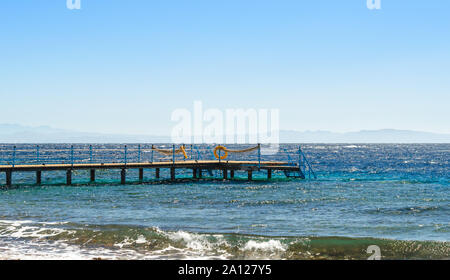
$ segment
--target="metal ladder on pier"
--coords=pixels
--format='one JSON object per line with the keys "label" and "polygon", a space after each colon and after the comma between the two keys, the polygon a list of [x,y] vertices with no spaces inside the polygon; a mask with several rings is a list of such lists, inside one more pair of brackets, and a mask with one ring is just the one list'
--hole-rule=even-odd
{"label": "metal ladder on pier", "polygon": [[286,150],[286,153],[288,157],[289,164],[293,166],[297,166],[299,167],[298,171],[291,171],[285,170],[284,172],[286,177],[291,178],[312,179],[312,178],[317,179],[317,177],[312,167],[307,158],[303,152],[300,146],[298,148],[298,162],[297,162],[290,157],[288,152]]}

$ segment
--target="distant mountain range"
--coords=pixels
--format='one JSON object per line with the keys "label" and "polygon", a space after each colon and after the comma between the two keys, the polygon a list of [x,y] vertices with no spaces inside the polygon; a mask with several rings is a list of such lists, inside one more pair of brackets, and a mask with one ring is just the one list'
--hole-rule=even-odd
{"label": "distant mountain range", "polygon": [[98,133],[80,132],[54,128],[47,126],[32,127],[13,124],[0,124],[0,143],[153,143],[166,143],[170,142],[170,137],[146,135],[137,135],[115,134]]}
{"label": "distant mountain range", "polygon": [[356,132],[338,133],[326,131],[307,131],[303,132],[297,131],[280,131],[280,142],[285,143],[450,143],[450,134],[440,134],[427,132],[404,130],[385,129],[381,130],[364,130]]}
{"label": "distant mountain range", "polygon": [[[169,136],[141,135],[113,134],[94,133],[80,132],[54,128],[47,126],[32,127],[13,124],[0,124],[0,142],[3,143],[167,143],[171,142]],[[356,132],[340,133],[325,131],[298,131],[284,130],[280,131],[280,142],[283,143],[450,143],[450,134],[441,134],[425,132],[404,130],[385,129],[383,130],[365,130]]]}

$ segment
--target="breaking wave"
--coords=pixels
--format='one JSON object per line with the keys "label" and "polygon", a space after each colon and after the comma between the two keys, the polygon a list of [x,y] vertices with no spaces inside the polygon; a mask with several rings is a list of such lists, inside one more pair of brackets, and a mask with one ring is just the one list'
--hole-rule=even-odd
{"label": "breaking wave", "polygon": [[113,225],[85,225],[70,223],[42,223],[30,221],[16,221],[0,220],[0,259],[253,259],[364,259],[368,257],[366,250],[369,245],[376,245],[380,247],[384,258],[389,259],[445,259],[450,257],[450,242],[426,241],[406,241],[366,238],[328,237],[280,237],[258,236],[232,233],[228,234],[196,233],[184,231],[165,231],[155,227],[147,228],[131,226]]}

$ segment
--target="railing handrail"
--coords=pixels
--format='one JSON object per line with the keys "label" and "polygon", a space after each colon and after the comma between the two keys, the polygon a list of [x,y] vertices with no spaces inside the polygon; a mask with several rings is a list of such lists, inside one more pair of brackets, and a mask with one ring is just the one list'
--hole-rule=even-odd
{"label": "railing handrail", "polygon": [[307,165],[308,167],[308,171],[310,171],[313,175],[315,180],[316,178],[317,180],[317,177],[313,169],[312,168],[312,167],[304,153],[302,149],[299,146],[299,150],[303,158],[303,159]]}

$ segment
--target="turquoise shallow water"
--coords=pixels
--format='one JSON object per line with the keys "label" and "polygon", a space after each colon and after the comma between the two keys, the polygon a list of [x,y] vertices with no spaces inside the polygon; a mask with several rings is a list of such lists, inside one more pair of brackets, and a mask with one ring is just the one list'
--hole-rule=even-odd
{"label": "turquoise shallow water", "polygon": [[[155,183],[153,171],[146,171],[145,176],[149,183],[139,184],[132,179],[138,177],[136,171],[128,171],[129,185],[119,185],[119,171],[102,171],[97,173],[98,185],[88,185],[89,172],[80,171],[74,174],[75,186],[65,186],[65,172],[44,173],[44,186],[33,186],[34,174],[14,174],[15,188],[0,190],[0,258],[213,258],[242,259],[274,258],[301,259],[332,258],[363,259],[370,255],[365,251],[369,245],[378,245],[384,258],[450,258],[450,144],[404,145],[382,144],[360,145],[345,144],[331,145],[301,145],[318,175],[318,180],[285,179],[281,173],[269,182],[260,179],[266,174],[256,174],[256,182],[211,180]],[[120,158],[121,145],[107,145],[111,160]],[[54,155],[67,160],[67,145],[55,145]],[[18,145],[18,152],[33,149],[31,145]],[[295,151],[297,145],[282,145],[282,150]],[[285,155],[281,153],[270,158],[284,160]],[[179,172],[178,177],[189,177],[190,172]],[[6,150],[11,147],[3,144],[0,148]],[[86,153],[86,146],[79,146]],[[0,182],[5,182],[3,173]],[[166,170],[162,175],[169,177]]]}

